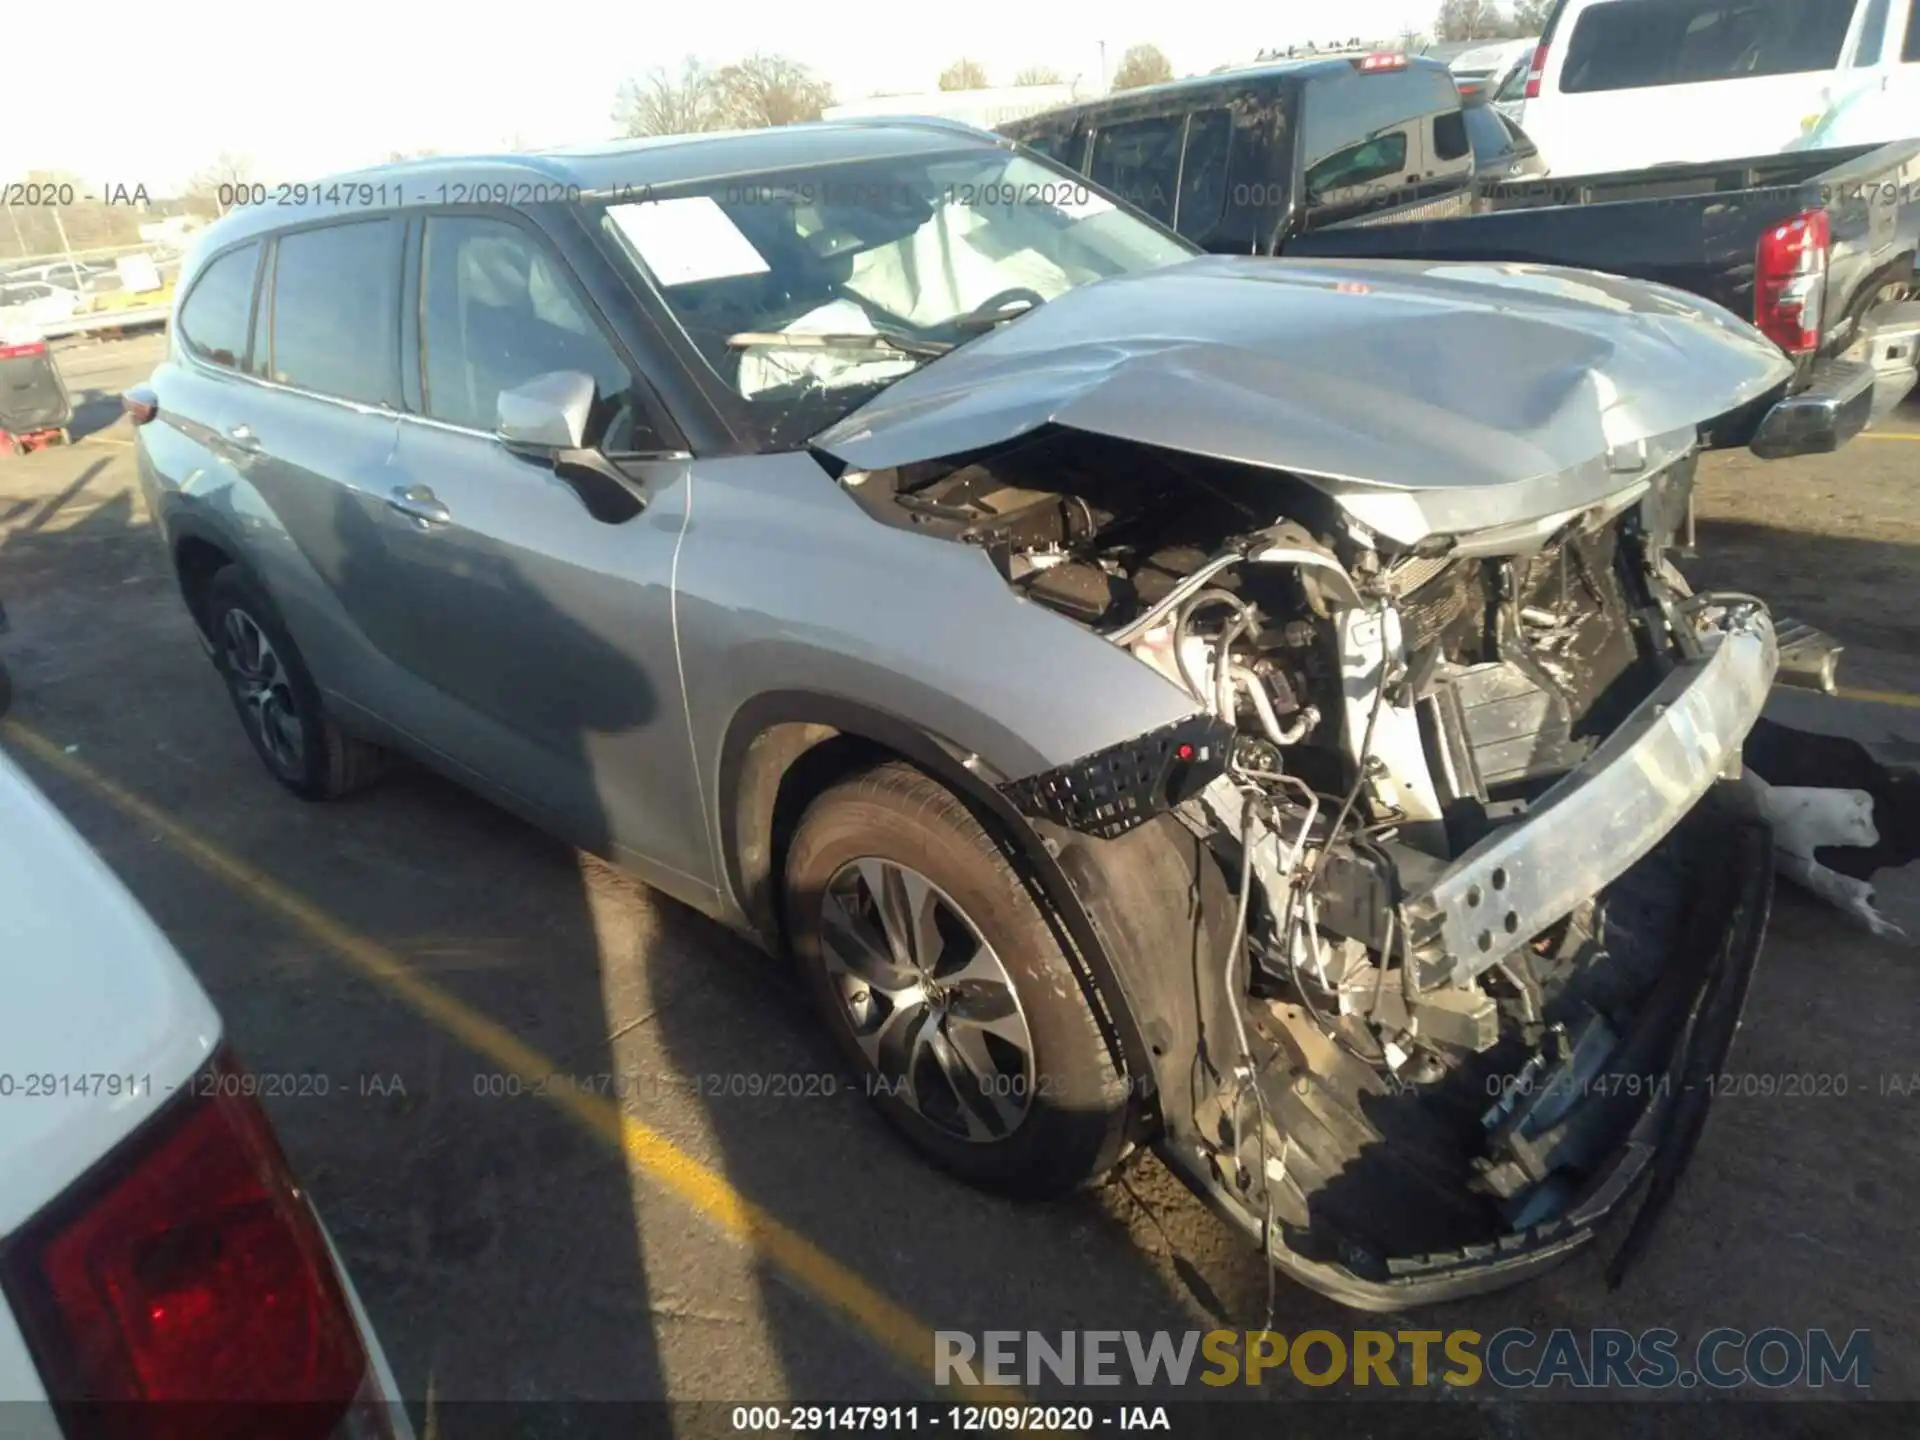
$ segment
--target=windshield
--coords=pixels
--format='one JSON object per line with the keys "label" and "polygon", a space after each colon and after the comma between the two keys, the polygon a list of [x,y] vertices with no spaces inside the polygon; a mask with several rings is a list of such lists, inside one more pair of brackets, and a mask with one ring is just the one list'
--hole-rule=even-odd
{"label": "windshield", "polygon": [[758,429],[778,443],[796,443],[853,409],[887,384],[989,328],[1084,283],[1177,263],[1196,251],[1114,204],[1078,177],[1019,154],[977,147],[963,151],[787,169],[651,190],[644,199],[604,205],[601,219],[648,275],[695,347],[720,378],[743,398]]}

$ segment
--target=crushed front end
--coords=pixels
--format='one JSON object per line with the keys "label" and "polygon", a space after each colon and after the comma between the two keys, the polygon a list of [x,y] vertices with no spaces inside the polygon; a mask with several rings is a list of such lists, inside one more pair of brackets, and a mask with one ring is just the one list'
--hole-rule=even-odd
{"label": "crushed front end", "polygon": [[[1104,895],[1096,923],[1162,970],[1162,1000],[1128,998],[1153,1035],[1161,1153],[1286,1271],[1351,1305],[1383,1309],[1497,1287],[1570,1254],[1633,1195],[1652,1218],[1684,1160],[1737,1019],[1772,897],[1772,840],[1740,776],[1740,754],[1780,665],[1774,625],[1758,600],[1691,593],[1676,566],[1698,452],[1682,445],[1584,507],[1491,531],[1392,542],[1321,492],[1233,466],[1057,432],[967,460],[854,476],[853,490],[876,516],[984,548],[1018,594],[1060,611],[1159,673],[1195,705],[1192,716],[1003,787],[1091,898]],[[1172,827],[1214,873],[1199,945],[1130,940],[1198,885],[1119,858]],[[1284,492],[1290,517],[1237,533],[1231,526]]]}
{"label": "crushed front end", "polygon": [[1726,1058],[1771,895],[1771,840],[1735,785],[1742,741],[1760,714],[1778,665],[1773,623],[1757,601],[1689,594],[1667,557],[1693,464],[1684,458],[1623,507],[1600,505],[1516,554],[1384,556],[1345,531],[1314,564],[1272,562],[1312,542],[1282,533],[1134,629],[1135,652],[1183,680],[1232,731],[1219,741],[1220,771],[1172,811],[1218,858],[1238,907],[1222,975],[1240,1012],[1227,1032],[1207,1037],[1211,1093],[1196,1096],[1188,1170],[1230,1216],[1263,1236],[1275,1263],[1354,1305],[1388,1307],[1499,1286],[1578,1247],[1645,1180],[1650,1218],[1687,1153],[1711,1075]]}
{"label": "crushed front end", "polygon": [[[822,448],[859,504],[881,522],[981,548],[1019,599],[1043,605],[1157,672],[1192,710],[1002,788],[1070,878],[1145,1041],[1159,1152],[1284,1271],[1353,1306],[1386,1309],[1501,1287],[1567,1256],[1637,1204],[1615,1259],[1624,1265],[1672,1191],[1731,1043],[1772,902],[1773,841],[1740,755],[1783,662],[1771,617],[1751,596],[1693,594],[1676,564],[1690,540],[1693,478],[1701,449],[1748,442],[1788,370],[1780,353],[1736,320],[1655,286],[1523,267],[1264,269],[1194,262],[1160,323],[1192,341],[1131,345],[1059,300],[1019,323],[1033,338],[930,370],[920,389],[857,413]],[[1270,331],[1242,313],[1268,289],[1288,295]],[[1464,335],[1479,346],[1473,375],[1437,363]]]}

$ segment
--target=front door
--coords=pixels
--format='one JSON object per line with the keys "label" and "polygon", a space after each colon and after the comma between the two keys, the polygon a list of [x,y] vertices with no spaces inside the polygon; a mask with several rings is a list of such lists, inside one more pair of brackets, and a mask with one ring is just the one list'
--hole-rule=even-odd
{"label": "front door", "polygon": [[550,467],[509,452],[493,435],[499,393],[549,371],[583,371],[597,382],[589,442],[629,456],[650,447],[637,384],[563,263],[531,225],[491,215],[452,213],[424,217],[418,265],[419,414],[400,419],[393,486],[356,494],[350,513],[368,582],[381,599],[381,647],[411,682],[391,720],[579,845],[637,863],[669,890],[712,887],[711,855],[700,811],[674,649],[671,572],[691,501],[689,465],[684,456],[621,461],[649,495],[645,511],[617,525],[597,520]]}

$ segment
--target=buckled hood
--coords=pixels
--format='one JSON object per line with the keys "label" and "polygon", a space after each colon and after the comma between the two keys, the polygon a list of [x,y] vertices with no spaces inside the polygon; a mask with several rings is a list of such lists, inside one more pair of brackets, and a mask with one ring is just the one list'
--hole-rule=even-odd
{"label": "buckled hood", "polygon": [[816,437],[813,448],[850,468],[872,469],[978,451],[1050,424],[1299,475],[1332,494],[1355,519],[1402,543],[1578,512],[1647,477],[1695,445],[1700,426],[1784,384],[1792,364],[1764,335],[1722,308],[1663,285],[1537,265],[1200,257],[1174,266],[1077,288],[905,377]]}

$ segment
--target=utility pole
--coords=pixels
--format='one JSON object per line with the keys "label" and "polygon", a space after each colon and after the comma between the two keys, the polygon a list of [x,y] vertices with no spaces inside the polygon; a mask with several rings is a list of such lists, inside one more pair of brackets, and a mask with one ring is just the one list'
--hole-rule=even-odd
{"label": "utility pole", "polygon": [[1103,39],[1097,42],[1099,50],[1100,60],[1101,94],[1107,94],[1109,89],[1106,53],[1106,43]]}
{"label": "utility pole", "polygon": [[28,254],[27,249],[17,216],[14,212],[14,208],[9,202],[5,207],[12,228],[16,238],[16,245],[19,256],[23,258]]}
{"label": "utility pole", "polygon": [[79,267],[74,258],[60,215],[60,206],[50,206],[48,212],[52,215],[60,242],[61,249],[69,264],[69,279],[73,287],[77,289],[79,281]]}

